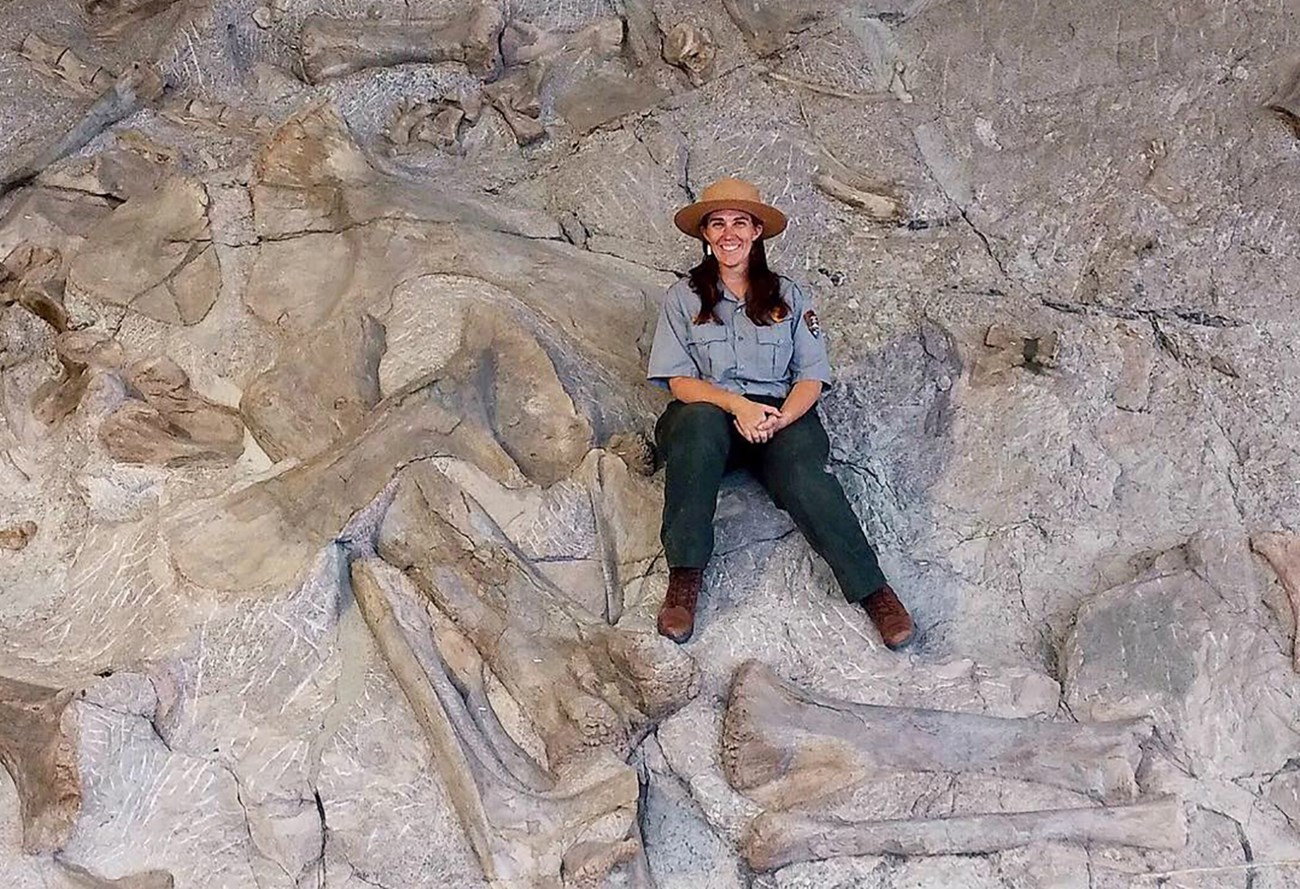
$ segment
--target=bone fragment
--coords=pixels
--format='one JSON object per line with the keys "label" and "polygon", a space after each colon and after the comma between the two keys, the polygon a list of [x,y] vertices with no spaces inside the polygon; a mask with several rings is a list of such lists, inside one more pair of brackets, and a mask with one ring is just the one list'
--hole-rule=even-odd
{"label": "bone fragment", "polygon": [[[68,330],[69,318],[63,303],[64,279],[62,257],[59,251],[25,242],[14,249],[0,265],[0,305],[16,303],[43,320],[62,335]],[[33,416],[47,424],[53,424],[76,409],[89,381],[86,364],[60,352],[58,357],[61,365],[60,375],[41,384],[32,396]]]}
{"label": "bone fragment", "polygon": [[1299,137],[1300,135],[1300,64],[1295,64],[1288,72],[1278,89],[1265,103],[1265,108],[1276,113],[1288,123]]}
{"label": "bone fragment", "polygon": [[1300,673],[1300,535],[1277,532],[1262,532],[1251,537],[1251,548],[1266,559],[1277,575],[1288,597],[1297,628],[1296,635],[1293,641],[1293,666]]}
{"label": "bone fragment", "polygon": [[498,40],[506,22],[502,11],[495,3],[484,3],[470,16],[432,22],[398,22],[333,19],[318,15],[309,16],[302,29],[301,52],[304,73],[308,82],[315,84],[371,67],[385,67],[414,62],[462,62],[477,76],[493,75],[500,63]]}
{"label": "bone fragment", "polygon": [[656,453],[652,442],[646,434],[639,432],[619,433],[612,436],[605,445],[606,450],[618,456],[636,474],[647,477],[652,476],[656,468]]}
{"label": "bone fragment", "polygon": [[62,730],[62,714],[71,697],[70,693],[0,677],[0,763],[12,777],[19,795],[24,849],[29,853],[50,853],[62,849],[68,840],[81,808],[82,794],[75,741]]}
{"label": "bone fragment", "polygon": [[576,32],[558,32],[546,31],[523,21],[512,21],[507,27],[502,38],[502,49],[505,60],[509,66],[527,65],[539,60],[549,59],[562,54],[592,53],[601,60],[615,55],[623,45],[623,21],[616,16],[598,20]]}
{"label": "bone fragment", "polygon": [[20,54],[42,72],[67,84],[72,95],[99,94],[113,85],[116,75],[104,67],[84,60],[70,47],[48,41],[33,32],[23,39],[19,49]]}
{"label": "bone fragment", "polygon": [[688,22],[679,22],[664,35],[662,54],[665,61],[685,71],[694,86],[700,86],[712,72],[716,53],[716,44],[709,28],[698,27]]}
{"label": "bone fragment", "polygon": [[865,211],[872,219],[883,222],[896,223],[903,219],[903,202],[893,189],[881,183],[872,183],[865,180],[845,180],[824,172],[813,177],[815,186],[829,196],[852,207]]}
{"label": "bone fragment", "polygon": [[158,99],[164,91],[164,83],[158,72],[148,64],[136,63],[118,78],[90,107],[78,122],[68,132],[37,152],[27,161],[7,170],[0,171],[0,195],[30,180],[56,161],[80,149],[105,129]]}
{"label": "bone fragment", "polygon": [[546,65],[539,61],[514,71],[508,76],[485,88],[485,92],[492,105],[500,112],[515,135],[519,145],[526,145],[541,139],[547,132],[538,118],[540,111],[540,88],[546,73]]}
{"label": "bone fragment", "polygon": [[796,862],[860,855],[947,855],[986,854],[1044,842],[1120,845],[1176,851],[1186,843],[1186,824],[1182,808],[1175,797],[1163,797],[1150,801],[1110,807],[1062,809],[1029,812],[984,814],[938,819],[835,822],[794,815],[766,813],[759,816],[751,826],[742,844],[745,860],[756,872],[772,871]]}
{"label": "bone fragment", "polygon": [[29,520],[10,527],[0,528],[0,549],[11,550],[15,551],[24,549],[36,535],[38,529],[36,523]]}
{"label": "bone fragment", "polygon": [[738,668],[724,717],[721,760],[730,784],[767,808],[781,809],[831,796],[874,775],[907,772],[980,773],[1040,783],[1078,792],[1104,802],[1128,800],[1138,795],[1134,771],[1141,759],[1140,741],[1153,732],[1148,720],[1079,724],[990,717],[976,714],[852,703],[810,693],[778,678],[769,667],[752,660]]}
{"label": "bone fragment", "polygon": [[63,302],[64,277],[62,271],[62,256],[58,250],[39,246],[31,242],[22,242],[0,264],[0,305],[16,303],[43,320],[55,330],[61,333],[67,330],[69,321]]}
{"label": "bone fragment", "polygon": [[169,358],[163,357],[137,362],[126,370],[126,377],[136,398],[128,398],[100,425],[99,436],[110,456],[125,462],[173,465],[198,460],[234,461],[243,451],[244,424],[235,410],[206,399],[192,388],[187,373]]}

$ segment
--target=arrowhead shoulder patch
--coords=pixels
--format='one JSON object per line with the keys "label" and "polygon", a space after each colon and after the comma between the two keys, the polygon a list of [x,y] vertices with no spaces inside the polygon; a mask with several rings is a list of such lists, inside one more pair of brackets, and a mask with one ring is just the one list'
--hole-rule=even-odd
{"label": "arrowhead shoulder patch", "polygon": [[811,334],[819,339],[822,333],[819,320],[814,310],[809,309],[803,314],[803,319]]}

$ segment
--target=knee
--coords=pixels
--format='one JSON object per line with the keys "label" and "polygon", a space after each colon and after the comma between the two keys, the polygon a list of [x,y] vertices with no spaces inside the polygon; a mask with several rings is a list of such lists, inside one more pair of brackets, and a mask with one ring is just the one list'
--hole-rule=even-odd
{"label": "knee", "polygon": [[677,414],[667,428],[659,443],[661,451],[670,459],[677,455],[704,454],[712,450],[726,451],[730,434],[728,416],[725,411],[714,405],[700,402],[683,404],[675,409]]}

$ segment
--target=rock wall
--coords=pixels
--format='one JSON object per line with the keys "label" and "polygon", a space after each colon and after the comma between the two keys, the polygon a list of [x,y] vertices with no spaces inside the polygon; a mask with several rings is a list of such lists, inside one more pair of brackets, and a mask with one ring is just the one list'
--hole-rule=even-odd
{"label": "rock wall", "polygon": [[[1296,8],[1293,4],[775,0],[378,0],[9,0],[0,14],[0,437],[0,869],[15,887],[563,886],[750,887],[1288,887],[1300,880],[1300,494],[1300,324],[1287,305],[1299,275]],[[653,634],[667,573],[657,536],[662,487],[648,439],[665,397],[641,380],[659,295],[696,257],[670,215],[723,175],[750,177],[792,220],[769,255],[817,299],[838,381],[822,400],[835,471],[923,633],[907,654],[889,653],[779,510],[745,477],[726,483],[696,639],[680,649]]]}

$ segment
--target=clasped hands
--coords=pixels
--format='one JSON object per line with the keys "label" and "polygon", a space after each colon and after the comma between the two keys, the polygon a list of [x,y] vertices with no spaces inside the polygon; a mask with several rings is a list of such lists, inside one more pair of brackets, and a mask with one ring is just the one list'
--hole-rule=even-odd
{"label": "clasped hands", "polygon": [[740,397],[732,407],[733,423],[742,436],[751,443],[766,443],[778,432],[792,421],[778,408]]}

